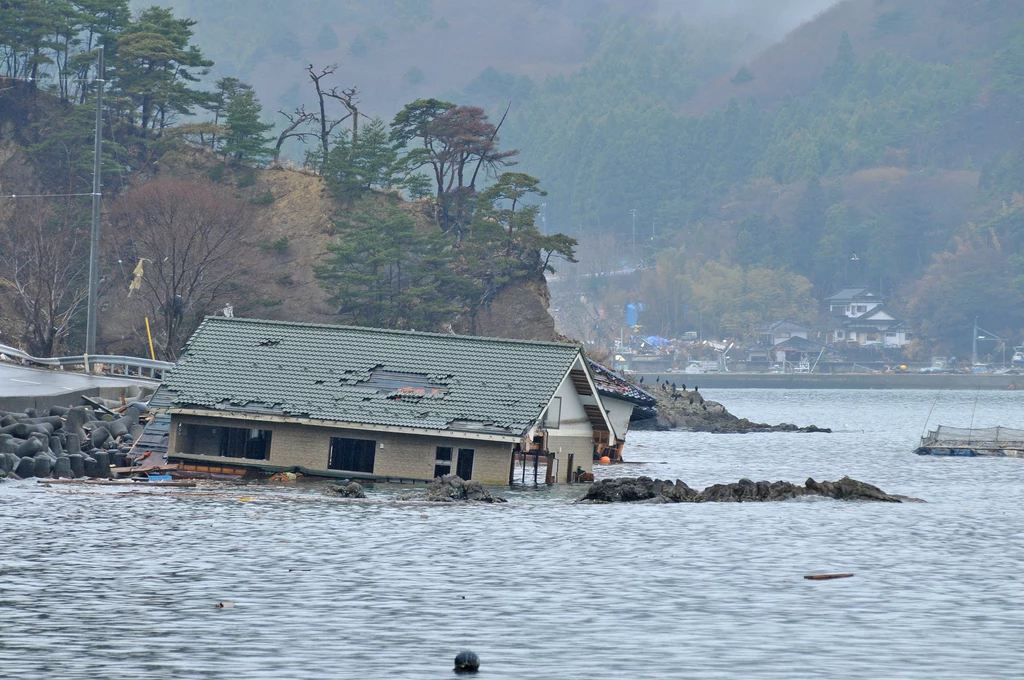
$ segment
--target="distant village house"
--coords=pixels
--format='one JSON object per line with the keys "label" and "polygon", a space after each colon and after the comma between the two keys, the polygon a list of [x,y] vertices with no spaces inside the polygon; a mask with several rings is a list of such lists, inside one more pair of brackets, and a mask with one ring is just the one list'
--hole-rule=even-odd
{"label": "distant village house", "polygon": [[829,306],[830,324],[827,341],[838,344],[847,343],[868,346],[874,345],[899,348],[907,344],[911,336],[906,321],[885,308],[886,298],[865,288],[846,288],[826,299]]}

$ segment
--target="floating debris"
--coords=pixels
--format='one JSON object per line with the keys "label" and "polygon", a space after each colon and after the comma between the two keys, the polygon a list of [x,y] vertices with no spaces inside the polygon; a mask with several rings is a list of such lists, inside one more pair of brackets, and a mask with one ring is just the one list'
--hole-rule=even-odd
{"label": "floating debris", "polygon": [[479,656],[475,653],[469,650],[465,650],[458,653],[455,659],[455,663],[454,670],[458,673],[474,673],[478,671],[480,664]]}

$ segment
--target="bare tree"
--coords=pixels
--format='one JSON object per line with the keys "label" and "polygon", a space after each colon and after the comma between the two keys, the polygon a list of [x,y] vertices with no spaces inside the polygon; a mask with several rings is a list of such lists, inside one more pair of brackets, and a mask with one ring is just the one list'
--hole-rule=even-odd
{"label": "bare tree", "polygon": [[143,185],[131,187],[112,209],[115,226],[112,236],[119,260],[133,263],[144,260],[138,298],[148,314],[157,321],[155,337],[159,354],[170,360],[176,359],[183,344],[207,314],[225,302],[229,292],[235,303],[244,302],[245,291],[239,279],[244,270],[257,264],[259,250],[252,242],[258,232],[250,206],[235,198],[231,189],[214,184],[159,178]]}
{"label": "bare tree", "polygon": [[288,120],[289,124],[279,135],[275,145],[274,160],[278,160],[281,152],[281,148],[284,142],[289,138],[297,138],[304,141],[307,136],[316,136],[315,134],[304,130],[298,130],[302,126],[318,119],[315,113],[306,111],[304,105],[289,113],[282,110],[278,112]]}
{"label": "bare tree", "polygon": [[342,120],[352,117],[352,146],[354,149],[358,142],[358,123],[359,119],[358,98],[358,92],[356,87],[344,88],[339,91],[336,87],[325,93],[325,95],[340,101],[349,113]]}
{"label": "bare tree", "polygon": [[11,291],[15,309],[23,323],[23,340],[29,352],[38,356],[52,356],[65,341],[76,316],[81,310],[87,297],[88,243],[87,233],[83,233],[72,204],[68,204],[59,212],[40,202],[19,209],[6,223],[0,224],[0,287]]}
{"label": "bare tree", "polygon": [[[326,91],[321,81],[336,73],[339,64],[332,64],[324,67],[317,72],[311,63],[306,69],[313,83],[318,98],[319,108],[319,115],[314,119],[320,124],[320,135],[322,154],[322,162],[326,162],[329,151],[330,137],[336,127],[343,122],[357,113],[355,109],[350,107],[356,94],[355,88],[346,89],[339,93],[336,87]],[[327,117],[326,98],[335,98],[345,104],[347,96],[349,103],[346,107],[348,113],[337,119],[331,119]]]}

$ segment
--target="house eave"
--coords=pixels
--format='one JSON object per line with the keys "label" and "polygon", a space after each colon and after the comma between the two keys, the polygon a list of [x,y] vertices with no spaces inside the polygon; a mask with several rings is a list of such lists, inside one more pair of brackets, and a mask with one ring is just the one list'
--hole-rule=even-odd
{"label": "house eave", "polygon": [[523,434],[499,434],[474,431],[422,428],[349,422],[345,421],[321,420],[301,417],[244,413],[228,411],[174,407],[165,410],[167,414],[174,415],[216,418],[257,422],[266,422],[301,425],[334,429],[342,429],[391,433],[497,442],[517,443],[522,440]]}

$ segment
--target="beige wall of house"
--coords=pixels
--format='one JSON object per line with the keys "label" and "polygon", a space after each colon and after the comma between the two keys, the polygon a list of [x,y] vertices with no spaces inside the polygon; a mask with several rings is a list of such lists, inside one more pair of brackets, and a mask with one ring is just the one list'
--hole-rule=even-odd
{"label": "beige wall of house", "polygon": [[372,475],[428,479],[434,478],[437,447],[452,447],[451,473],[456,474],[461,449],[472,449],[473,465],[471,478],[484,484],[503,485],[508,483],[511,461],[512,443],[466,439],[338,429],[319,426],[173,415],[169,441],[169,451],[175,453],[190,453],[216,456],[219,452],[219,441],[203,428],[214,427],[272,430],[269,465],[300,466],[315,470],[328,470],[332,437],[374,441],[374,461]]}

